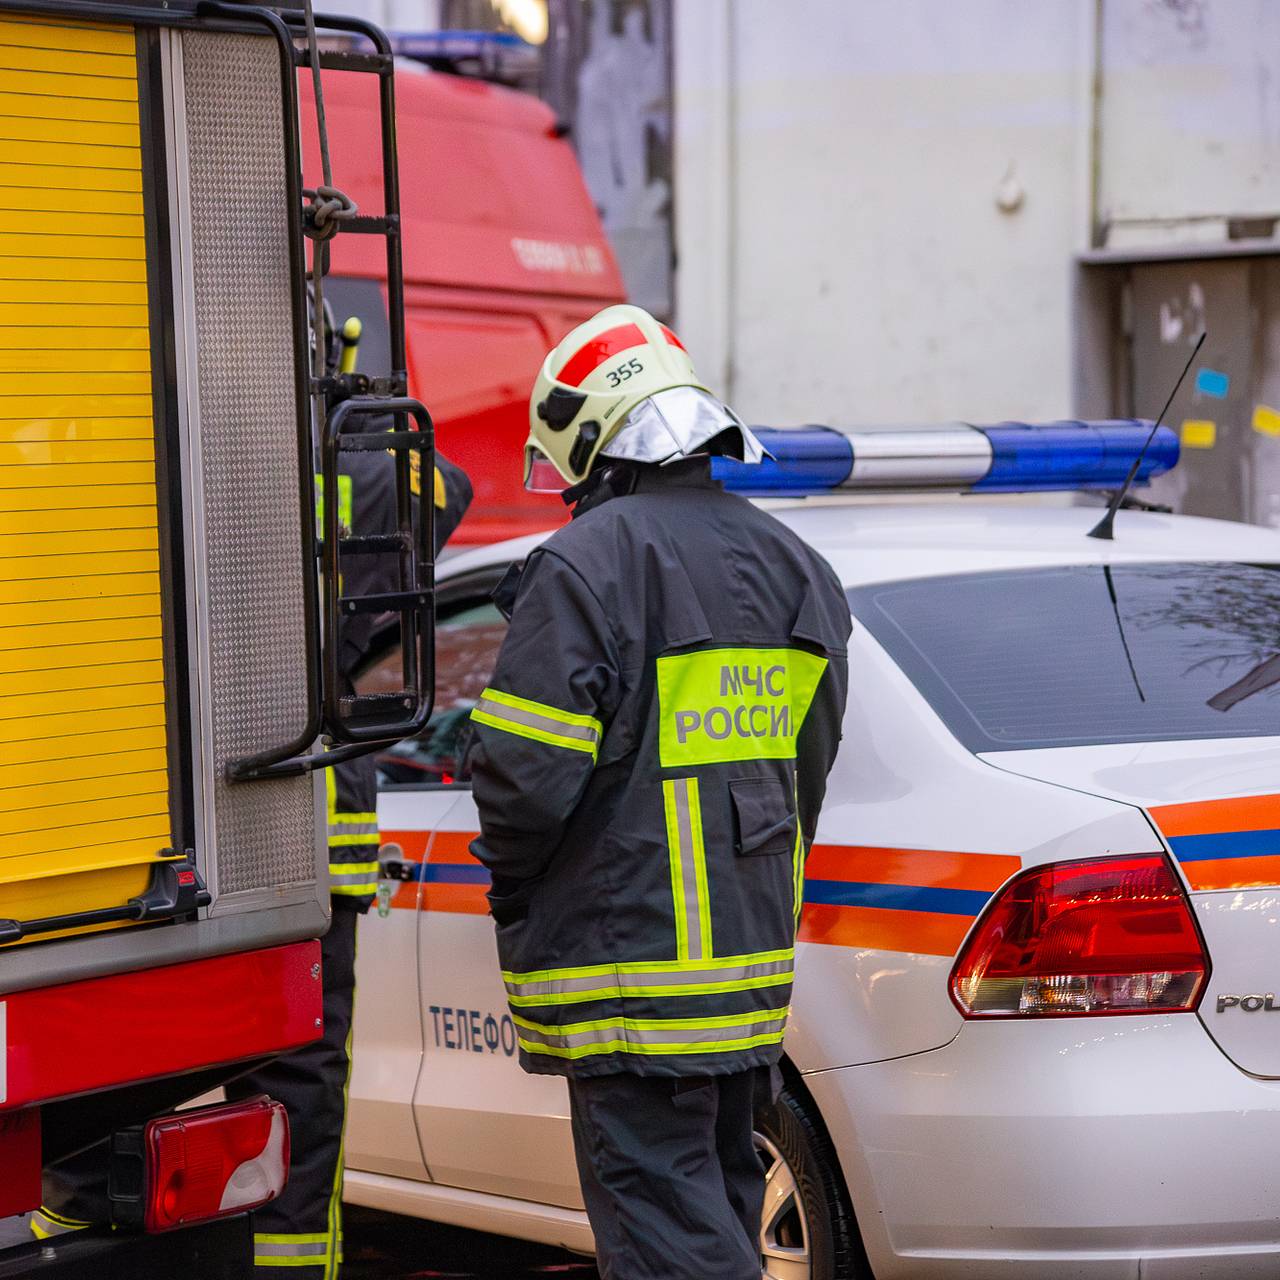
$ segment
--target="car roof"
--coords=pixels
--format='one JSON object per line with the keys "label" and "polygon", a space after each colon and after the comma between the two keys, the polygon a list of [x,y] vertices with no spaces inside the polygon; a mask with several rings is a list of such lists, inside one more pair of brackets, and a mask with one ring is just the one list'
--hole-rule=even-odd
{"label": "car roof", "polygon": [[[845,586],[929,576],[1045,566],[1115,564],[1160,561],[1238,561],[1280,564],[1280,532],[1235,522],[1131,510],[1117,513],[1114,542],[1088,538],[1101,513],[1097,507],[1012,506],[961,498],[953,502],[881,503],[826,501],[769,502],[770,511],[830,561]],[[549,534],[537,534],[451,556],[441,567],[441,579],[524,557]]]}

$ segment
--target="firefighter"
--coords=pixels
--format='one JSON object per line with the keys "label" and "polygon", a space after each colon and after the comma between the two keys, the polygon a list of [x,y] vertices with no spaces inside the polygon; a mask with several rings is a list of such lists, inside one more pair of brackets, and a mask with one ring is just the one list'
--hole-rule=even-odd
{"label": "firefighter", "polygon": [[616,305],[574,330],[549,354],[533,389],[525,477],[540,454],[568,480],[574,519],[531,553],[517,584],[506,591],[511,621],[491,684],[473,711],[472,782],[482,830],[471,849],[490,872],[499,954],[525,1071],[567,1076],[578,1170],[605,1280],[759,1280],[763,1170],[753,1146],[753,1108],[773,1096],[789,1000],[804,864],[838,743],[847,683],[848,605],[831,567],[785,526],[712,480],[710,457],[718,453],[757,463],[763,454],[753,434],[701,384],[677,336],[639,308]]}
{"label": "firefighter", "polygon": [[[339,1275],[342,1259],[341,1211],[343,1134],[347,1106],[357,921],[375,900],[378,876],[377,781],[374,755],[364,755],[325,770],[332,921],[322,942],[323,1038],[279,1058],[228,1086],[228,1095],[239,1098],[265,1093],[287,1105],[291,1134],[290,1173],[283,1196],[253,1214],[255,1265],[263,1268],[296,1267],[299,1280],[328,1280]],[[340,524],[357,535],[387,532],[396,527],[394,461],[384,451],[359,451],[340,454]],[[460,523],[473,494],[466,472],[437,453],[433,483],[436,553]],[[379,556],[350,557],[344,565],[345,591],[353,596],[396,590],[390,558]],[[340,635],[342,671],[349,684],[371,654],[378,618],[365,614],[344,621]],[[383,431],[394,425],[388,418],[353,418],[354,430]],[[415,494],[421,482],[417,466],[411,474]],[[337,351],[330,351],[330,368],[336,367]]]}

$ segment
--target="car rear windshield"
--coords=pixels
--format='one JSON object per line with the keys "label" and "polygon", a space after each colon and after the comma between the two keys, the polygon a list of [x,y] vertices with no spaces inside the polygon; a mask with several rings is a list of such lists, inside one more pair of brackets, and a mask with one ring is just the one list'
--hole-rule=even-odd
{"label": "car rear windshield", "polygon": [[1280,565],[1192,562],[1062,567],[956,575],[854,588],[847,593],[854,616],[883,645],[953,732],[973,752],[1157,740],[1280,735]]}

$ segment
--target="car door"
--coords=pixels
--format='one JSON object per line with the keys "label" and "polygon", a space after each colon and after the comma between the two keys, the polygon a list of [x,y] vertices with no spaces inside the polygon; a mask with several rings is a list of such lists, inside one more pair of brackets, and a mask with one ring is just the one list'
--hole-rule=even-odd
{"label": "car door", "polygon": [[[505,629],[504,619],[488,597],[506,565],[445,581],[440,590],[436,643],[436,705],[431,722],[420,738],[398,745],[380,759],[379,821],[384,841],[401,846],[387,861],[402,878],[382,890],[392,912],[412,910],[417,930],[417,983],[423,1056],[411,1103],[417,1134],[431,1179],[443,1185],[581,1208],[563,1080],[524,1074],[517,1061],[515,1029],[508,1014],[486,899],[489,877],[467,848],[479,825],[464,762],[471,709],[490,678]],[[372,668],[361,689],[376,690],[378,678]],[[384,660],[383,677],[398,678],[385,664],[398,661],[393,653]]]}

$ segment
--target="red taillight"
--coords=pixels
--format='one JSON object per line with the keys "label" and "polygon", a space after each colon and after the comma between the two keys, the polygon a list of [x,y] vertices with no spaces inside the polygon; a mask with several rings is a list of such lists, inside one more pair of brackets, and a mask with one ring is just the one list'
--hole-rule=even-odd
{"label": "red taillight", "polygon": [[166,1116],[148,1123],[142,1133],[145,1162],[145,1200],[143,1221],[146,1231],[157,1232],[253,1209],[277,1197],[284,1188],[289,1164],[289,1125],[283,1104],[264,1098],[247,1102],[214,1107]]}
{"label": "red taillight", "polygon": [[1194,1010],[1204,985],[1208,963],[1184,890],[1163,855],[1149,855],[1051,864],[1029,870],[1014,878],[986,909],[959,955],[951,976],[951,997],[966,1017],[1134,1013]]}

